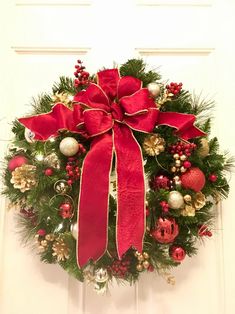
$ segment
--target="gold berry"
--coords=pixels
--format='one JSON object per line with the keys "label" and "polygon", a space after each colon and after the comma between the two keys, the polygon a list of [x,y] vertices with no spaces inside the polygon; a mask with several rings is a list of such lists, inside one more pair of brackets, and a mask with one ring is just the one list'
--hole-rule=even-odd
{"label": "gold berry", "polygon": [[147,252],[143,252],[143,256],[146,260],[147,259],[149,258],[149,254]]}
{"label": "gold berry", "polygon": [[137,271],[141,272],[143,270],[143,266],[140,264],[139,263],[136,267]]}
{"label": "gold berry", "polygon": [[146,270],[149,266],[150,264],[146,259],[143,263],[143,266]]}

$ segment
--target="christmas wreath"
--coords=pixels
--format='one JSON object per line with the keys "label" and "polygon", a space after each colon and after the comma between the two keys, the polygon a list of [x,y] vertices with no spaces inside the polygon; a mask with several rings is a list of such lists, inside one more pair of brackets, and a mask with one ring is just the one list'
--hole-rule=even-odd
{"label": "christmas wreath", "polygon": [[[182,83],[164,83],[155,71],[147,69],[142,59],[131,59],[118,68],[101,70],[95,75],[90,75],[79,59],[75,68],[75,79],[63,77],[52,87],[52,94],[43,94],[33,101],[33,110],[30,115],[14,121],[12,130],[15,136],[6,158],[4,193],[18,210],[17,215],[19,227],[26,242],[34,242],[42,261],[48,263],[57,263],[80,281],[86,280],[93,282],[97,291],[105,291],[110,280],[115,279],[132,283],[138,280],[141,273],[156,271],[161,274],[168,274],[168,269],[181,263],[187,256],[192,257],[197,251],[197,242],[212,236],[214,212],[213,203],[228,196],[229,186],[224,173],[231,167],[232,160],[225,154],[218,154],[219,147],[217,138],[208,139],[211,119],[208,113],[214,103],[193,96],[182,88]],[[167,276],[168,281],[173,281],[173,277]]]}

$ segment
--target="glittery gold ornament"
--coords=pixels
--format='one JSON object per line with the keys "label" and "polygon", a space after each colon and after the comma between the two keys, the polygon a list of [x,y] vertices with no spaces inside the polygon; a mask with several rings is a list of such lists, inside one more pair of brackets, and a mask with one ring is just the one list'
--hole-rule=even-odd
{"label": "glittery gold ornament", "polygon": [[57,238],[53,244],[52,248],[54,252],[53,251],[52,255],[57,257],[57,261],[64,261],[69,258],[69,249],[66,245],[63,239],[59,238],[58,239]]}
{"label": "glittery gold ornament", "polygon": [[194,202],[194,205],[196,209],[197,210],[198,210],[204,207],[206,203],[206,199],[205,195],[201,192],[200,192],[196,193],[196,194]]}
{"label": "glittery gold ornament", "polygon": [[70,107],[71,103],[72,103],[73,97],[67,93],[61,93],[57,92],[51,97],[54,103],[62,103],[69,107]]}
{"label": "glittery gold ornament", "polygon": [[187,194],[183,197],[185,202],[187,202],[187,203],[192,201],[192,197],[188,194]]}
{"label": "glittery gold ornament", "polygon": [[185,205],[185,207],[181,212],[182,215],[184,216],[188,216],[192,217],[195,216],[195,212],[196,210],[194,206],[190,204],[186,204],[188,205]]}
{"label": "glittery gold ornament", "polygon": [[54,153],[52,153],[48,155],[44,158],[44,162],[48,164],[48,166],[58,169],[60,168],[60,164],[58,156]]}
{"label": "glittery gold ornament", "polygon": [[47,240],[43,240],[40,242],[41,246],[46,247],[47,247],[48,243]]}
{"label": "glittery gold ornament", "polygon": [[158,134],[154,134],[146,137],[143,143],[143,148],[147,155],[153,156],[158,155],[165,150],[165,140]]}
{"label": "glittery gold ornament", "polygon": [[20,189],[21,192],[24,192],[31,189],[37,185],[37,182],[35,176],[36,166],[25,164],[20,167],[17,167],[12,173],[12,177],[10,181],[16,189]]}
{"label": "glittery gold ornament", "polygon": [[198,155],[203,158],[206,158],[204,157],[208,156],[210,148],[209,150],[209,146],[208,141],[206,138],[202,138],[201,140],[200,138],[200,142],[201,146],[198,150]]}

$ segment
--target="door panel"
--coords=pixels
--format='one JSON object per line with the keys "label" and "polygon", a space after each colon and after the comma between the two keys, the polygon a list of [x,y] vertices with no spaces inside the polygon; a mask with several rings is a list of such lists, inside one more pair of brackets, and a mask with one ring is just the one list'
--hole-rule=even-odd
{"label": "door panel", "polygon": [[[1,1],[0,19],[1,51],[1,79],[0,90],[1,96],[0,119],[1,133],[0,140],[0,153],[2,159],[10,137],[10,123],[14,118],[28,112],[31,97],[45,91],[50,91],[52,85],[60,75],[72,75],[77,58],[82,59],[90,72],[94,72],[103,66],[112,67],[114,62],[121,63],[131,57],[143,57],[150,67],[157,67],[165,80],[183,82],[184,88],[216,100],[215,118],[212,133],[218,135],[223,149],[228,148],[235,156],[234,131],[234,110],[233,99],[235,68],[233,58],[235,50],[233,30],[235,29],[234,21],[235,7],[234,1],[210,0],[129,0],[111,1],[101,0],[85,1],[73,0],[69,1],[55,0]],[[0,312],[4,314],[56,313],[60,314],[127,313],[157,313],[161,314],[192,313],[230,314],[235,312],[234,289],[235,272],[233,262],[235,258],[232,241],[235,216],[233,209],[233,200],[235,196],[235,183],[234,178],[230,181],[231,187],[230,198],[217,206],[218,216],[213,238],[200,247],[199,255],[192,259],[188,258],[180,267],[171,272],[176,279],[175,286],[167,284],[164,278],[150,274],[143,275],[139,283],[132,287],[113,284],[108,295],[98,296],[89,285],[85,286],[70,277],[61,269],[53,265],[41,264],[29,248],[22,248],[14,224],[14,209],[5,213],[8,204],[1,197],[0,226],[0,239],[1,293]]]}

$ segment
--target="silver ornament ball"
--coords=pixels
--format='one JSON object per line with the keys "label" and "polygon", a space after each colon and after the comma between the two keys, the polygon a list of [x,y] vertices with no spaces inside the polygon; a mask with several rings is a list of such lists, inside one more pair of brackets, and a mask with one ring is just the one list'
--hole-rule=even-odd
{"label": "silver ornament ball", "polygon": [[100,268],[96,270],[95,273],[95,281],[99,283],[103,283],[107,281],[109,277],[108,274],[107,270],[103,268]]}
{"label": "silver ornament ball", "polygon": [[160,87],[157,83],[151,82],[153,83],[149,83],[147,86],[148,89],[152,97],[154,97],[154,98],[160,95],[160,91],[161,91]]}
{"label": "silver ornament ball", "polygon": [[168,203],[170,208],[174,209],[178,209],[182,207],[184,205],[184,201],[183,197],[181,193],[177,191],[171,191],[169,194]]}
{"label": "silver ornament ball", "polygon": [[78,238],[78,226],[77,222],[73,223],[72,223],[70,227],[70,229],[71,233],[75,240],[79,239]]}
{"label": "silver ornament ball", "polygon": [[30,130],[27,128],[25,128],[24,134],[25,138],[28,143],[33,143],[34,141],[35,133]]}
{"label": "silver ornament ball", "polygon": [[73,156],[78,152],[79,148],[79,144],[75,138],[71,137],[66,137],[61,141],[59,146],[60,152],[64,155],[68,157]]}
{"label": "silver ornament ball", "polygon": [[71,188],[67,182],[66,180],[59,180],[55,182],[54,187],[55,192],[57,192],[59,194],[65,194],[71,190]]}

